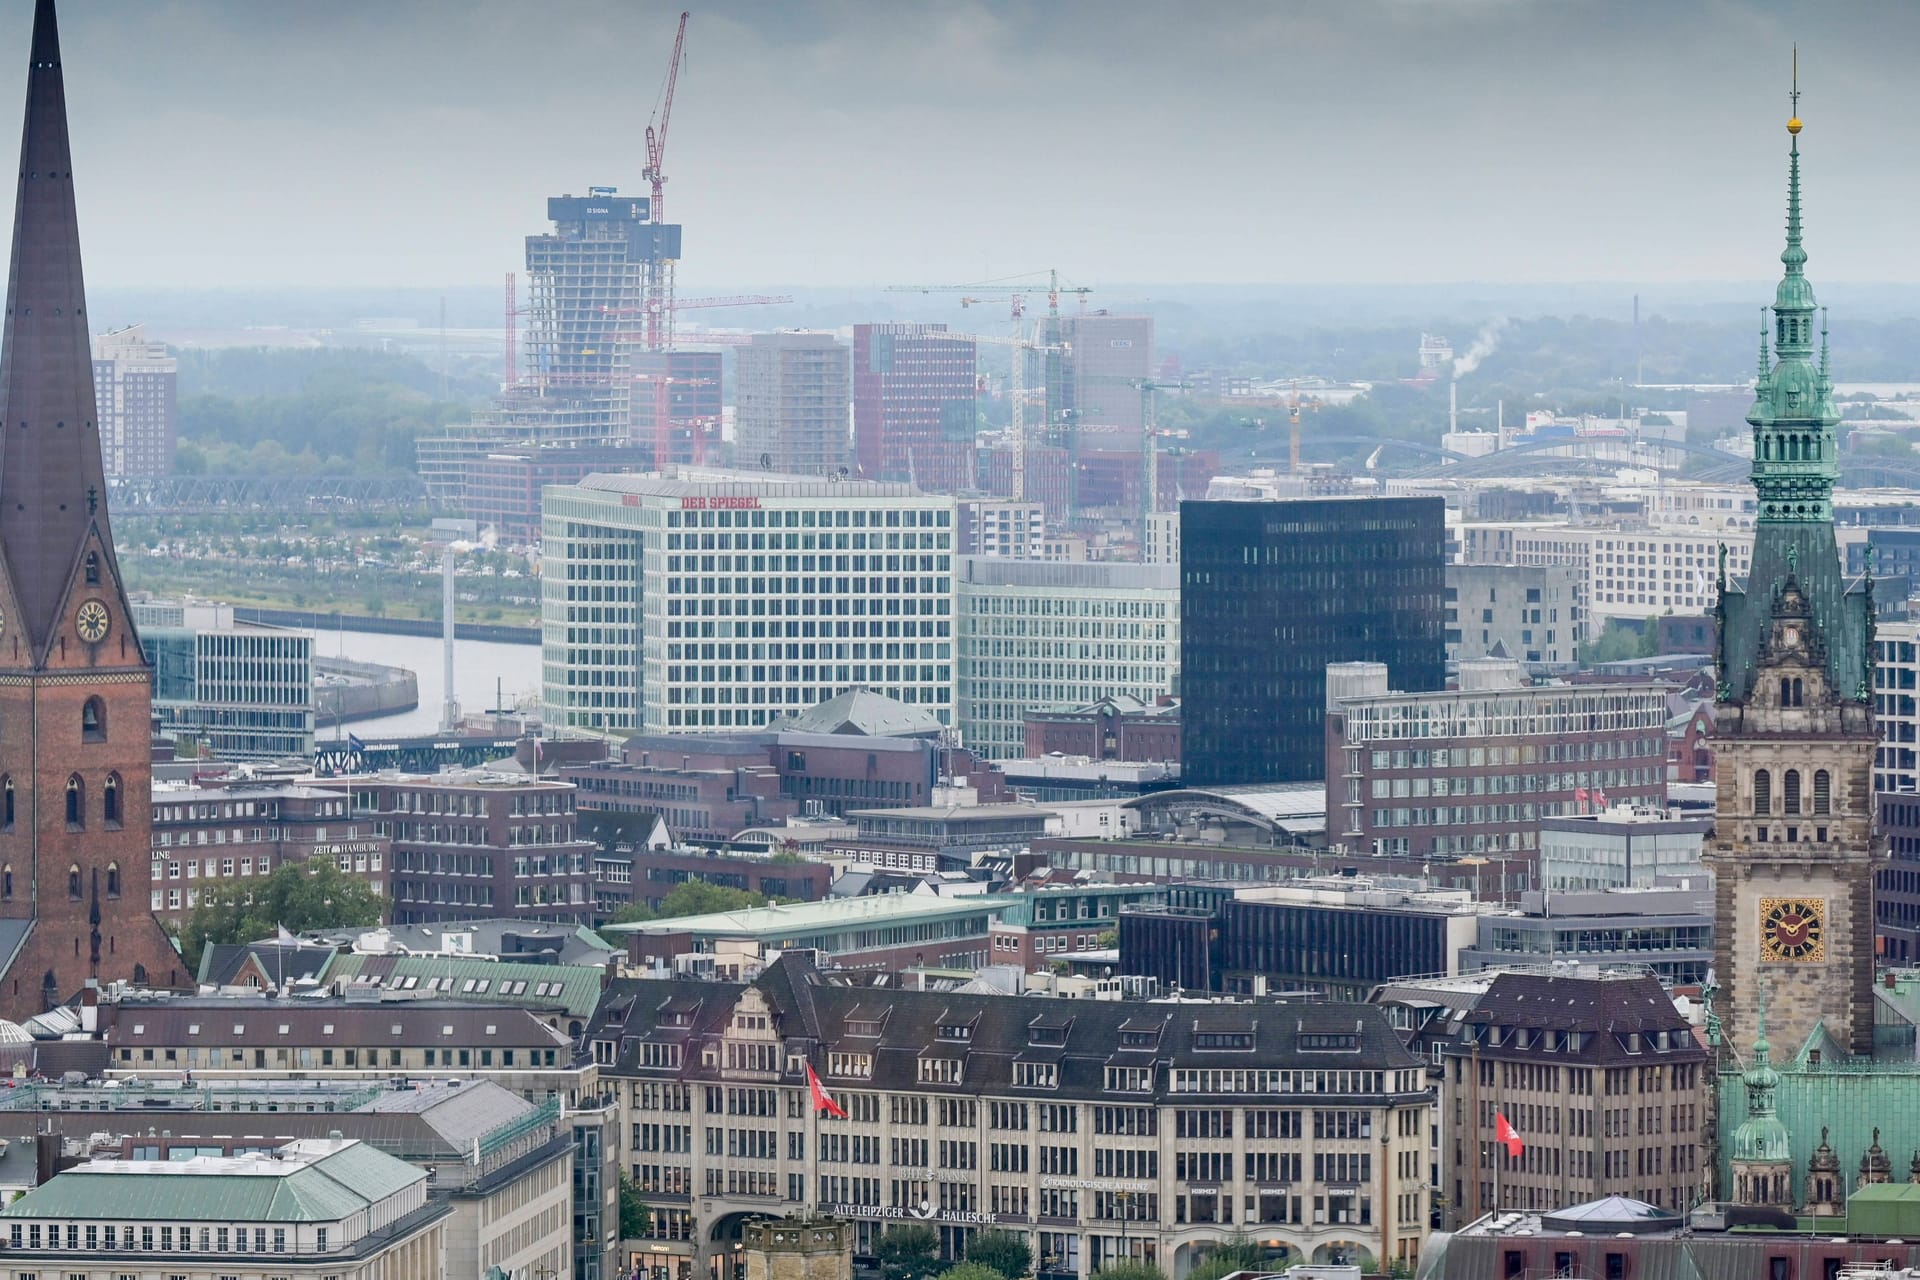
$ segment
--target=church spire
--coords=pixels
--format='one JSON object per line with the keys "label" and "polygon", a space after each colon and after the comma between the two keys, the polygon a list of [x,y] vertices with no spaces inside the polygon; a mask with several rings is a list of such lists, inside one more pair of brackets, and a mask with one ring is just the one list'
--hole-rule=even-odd
{"label": "church spire", "polygon": [[22,629],[35,652],[45,650],[92,525],[109,562],[114,558],[105,509],[105,485],[95,403],[58,32],[53,0],[36,0],[3,339],[0,348],[0,552],[21,612]]}

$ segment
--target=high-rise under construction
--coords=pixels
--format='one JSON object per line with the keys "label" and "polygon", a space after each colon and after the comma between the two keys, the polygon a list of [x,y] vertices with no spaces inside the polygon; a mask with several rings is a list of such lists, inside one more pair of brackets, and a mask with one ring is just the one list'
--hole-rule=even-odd
{"label": "high-rise under construction", "polygon": [[[621,196],[614,187],[588,187],[586,196],[563,195],[547,200],[552,230],[525,238],[528,299],[524,342],[513,383],[505,387],[493,407],[437,436],[417,442],[417,466],[424,484],[437,497],[456,501],[464,495],[467,466],[501,446],[561,447],[653,441],[654,402],[648,386],[635,387],[635,360],[641,356],[648,286],[681,254],[681,226],[651,222],[648,198]],[[636,414],[636,396],[648,397],[643,413]],[[644,440],[635,418],[644,418]]]}

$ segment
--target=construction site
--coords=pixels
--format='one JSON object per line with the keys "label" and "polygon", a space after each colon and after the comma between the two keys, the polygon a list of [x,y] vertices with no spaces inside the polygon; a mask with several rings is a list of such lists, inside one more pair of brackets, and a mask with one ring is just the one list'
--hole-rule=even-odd
{"label": "construction site", "polygon": [[[1184,433],[1158,425],[1158,398],[1191,389],[1156,360],[1153,319],[1090,307],[1092,289],[1050,270],[986,281],[890,286],[892,292],[948,297],[964,312],[1005,317],[966,333],[939,323],[855,324],[850,333],[721,331],[681,325],[681,312],[790,303],[777,294],[680,298],[675,287],[684,229],[665,215],[666,151],[688,22],[683,13],[645,137],[642,191],[597,185],[546,199],[547,230],[525,237],[523,268],[504,277],[504,373],[498,397],[471,420],[416,442],[418,472],[433,498],[502,529],[529,530],[543,484],[578,482],[585,470],[657,470],[673,464],[719,464],[786,473],[908,482],[926,492],[1042,507],[1048,529],[1074,536],[1045,543],[1053,555],[1084,554],[1089,538],[1112,553],[1144,554],[1157,514],[1175,511],[1182,496],[1201,497],[1220,468],[1217,454],[1185,446]],[[727,346],[738,351],[731,383],[722,362]]]}

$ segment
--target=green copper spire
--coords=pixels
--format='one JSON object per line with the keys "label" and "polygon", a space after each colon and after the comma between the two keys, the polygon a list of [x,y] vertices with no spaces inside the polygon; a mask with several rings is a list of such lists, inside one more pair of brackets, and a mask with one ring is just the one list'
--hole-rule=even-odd
{"label": "green copper spire", "polygon": [[1765,1029],[1765,980],[1756,980],[1756,1034],[1753,1063],[1742,1076],[1748,1098],[1748,1117],[1734,1130],[1731,1143],[1732,1160],[1776,1163],[1791,1160],[1789,1133],[1776,1114],[1774,1092],[1781,1080],[1770,1061],[1770,1048]]}
{"label": "green copper spire", "polygon": [[1759,495],[1759,522],[1831,524],[1833,488],[1839,478],[1835,429],[1839,417],[1833,409],[1823,354],[1821,369],[1813,366],[1813,314],[1817,307],[1812,286],[1803,271],[1807,256],[1802,240],[1799,135],[1803,126],[1797,114],[1797,60],[1792,98],[1796,113],[1788,123],[1790,142],[1786,246],[1780,256],[1785,269],[1773,305],[1773,368],[1763,371],[1756,384],[1756,401],[1747,419],[1754,428],[1754,479]]}

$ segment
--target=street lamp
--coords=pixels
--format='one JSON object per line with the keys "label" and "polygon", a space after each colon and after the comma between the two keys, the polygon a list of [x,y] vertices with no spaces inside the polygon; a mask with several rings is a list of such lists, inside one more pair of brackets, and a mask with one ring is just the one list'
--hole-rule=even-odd
{"label": "street lamp", "polygon": [[1115,1193],[1115,1197],[1120,1206],[1121,1236],[1121,1252],[1123,1260],[1130,1260],[1130,1255],[1127,1232],[1131,1197],[1133,1193],[1123,1190]]}

